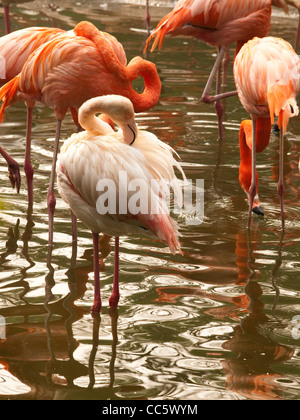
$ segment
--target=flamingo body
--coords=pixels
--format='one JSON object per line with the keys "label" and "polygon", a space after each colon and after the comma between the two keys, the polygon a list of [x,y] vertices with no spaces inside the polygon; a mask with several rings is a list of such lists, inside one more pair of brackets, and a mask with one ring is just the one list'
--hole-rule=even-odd
{"label": "flamingo body", "polygon": [[300,59],[289,43],[279,38],[269,37],[262,38],[264,39],[255,38],[243,46],[236,58],[234,65],[234,77],[240,101],[247,112],[258,117],[270,117],[273,124],[275,116],[279,117],[279,128],[283,128],[285,134],[289,118],[298,115],[299,110],[296,101],[296,97],[300,89]]}
{"label": "flamingo body", "polygon": [[226,46],[238,41],[245,42],[255,36],[265,36],[268,32],[270,27],[271,7],[271,0],[265,0],[179,0],[172,11],[161,20],[147,41],[146,49],[153,38],[152,52],[159,43],[159,49],[161,46],[166,34],[192,36],[202,40],[209,44],[217,47]]}
{"label": "flamingo body", "polygon": [[[241,154],[240,177],[240,184],[247,194],[249,199],[249,217],[248,226],[250,227],[252,210],[259,208],[257,204],[258,178],[256,170],[256,153],[265,149],[269,142],[271,127],[275,117],[278,117],[278,126],[280,130],[280,156],[278,190],[281,206],[282,229],[285,229],[283,198],[284,191],[283,168],[283,151],[284,145],[283,138],[290,118],[298,115],[299,111],[296,101],[296,97],[300,89],[300,59],[289,43],[279,38],[267,37],[261,39],[256,37],[243,46],[237,56],[234,63],[234,76],[239,98],[246,111],[250,113],[252,120],[252,126],[248,121],[242,122],[240,130],[240,150]],[[263,214],[260,208],[257,213]]]}
{"label": "flamingo body", "polygon": [[[21,72],[16,78],[12,80],[0,90],[0,98],[4,98],[1,116],[3,115],[4,109],[16,100],[24,100],[39,101],[54,109],[58,117],[63,119],[64,115],[69,107],[78,109],[84,101],[101,94],[118,93],[131,99],[137,112],[145,111],[156,104],[160,96],[161,84],[155,65],[139,57],[134,58],[126,67],[127,62],[125,53],[120,43],[112,36],[106,33],[98,31],[96,27],[88,22],[81,22],[74,30],[74,34],[65,33],[44,44],[34,51],[25,63]],[[136,92],[132,86],[132,82],[140,74],[144,77],[146,86],[144,95]]]}
{"label": "flamingo body", "polygon": [[32,52],[45,43],[53,39],[58,35],[65,33],[64,30],[57,28],[35,27],[23,29],[11,33],[0,38],[0,56],[4,59],[5,65],[5,77],[0,80],[1,84],[5,84],[20,73],[26,61]]}
{"label": "flamingo body", "polygon": [[[130,234],[155,236],[167,244],[172,252],[180,251],[180,245],[178,239],[178,227],[176,223],[170,216],[161,190],[154,187],[161,181],[168,183],[172,182],[176,184],[177,180],[174,171],[174,167],[181,168],[173,156],[173,149],[159,140],[152,134],[146,131],[139,131],[134,122],[134,111],[131,102],[126,98],[115,95],[108,95],[89,100],[82,106],[79,112],[79,122],[87,131],[72,135],[62,146],[57,164],[57,176],[59,193],[77,217],[95,234],[104,233],[109,236],[117,237]],[[142,196],[148,198],[147,202],[158,205],[136,210],[129,206],[134,193],[128,186],[137,179],[142,186]],[[109,180],[112,187],[108,192],[108,202],[113,203],[113,210],[110,206],[104,210],[99,203],[100,192],[99,181]],[[121,129],[116,132],[107,124],[94,117],[94,113],[105,112]],[[95,303],[92,310],[99,311],[100,305],[99,288],[96,288]],[[129,124],[130,128],[131,138],[127,138],[126,131]],[[121,212],[118,204],[125,203]],[[95,279],[99,274],[96,268]],[[99,242],[94,239],[94,246]],[[116,297],[111,300],[116,304]],[[126,182],[123,178],[126,173]]]}

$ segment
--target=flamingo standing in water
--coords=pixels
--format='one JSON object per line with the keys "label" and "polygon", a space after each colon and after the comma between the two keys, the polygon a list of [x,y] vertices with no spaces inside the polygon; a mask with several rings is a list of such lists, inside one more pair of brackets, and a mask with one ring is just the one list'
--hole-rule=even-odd
{"label": "flamingo standing in water", "polygon": [[[173,185],[177,199],[182,200],[181,189],[173,167],[179,168],[184,178],[183,170],[173,156],[173,148],[162,142],[150,132],[138,130],[134,118],[134,109],[130,99],[117,95],[106,95],[90,99],[79,109],[79,122],[86,131],[74,134],[62,146],[57,163],[58,190],[62,198],[70,207],[72,211],[93,233],[94,258],[95,294],[92,312],[99,312],[101,307],[98,245],[100,232],[115,237],[115,264],[112,296],[108,299],[110,306],[117,306],[119,299],[118,265],[119,261],[119,236],[131,234],[155,236],[168,245],[172,252],[181,252],[178,240],[178,226],[170,216],[162,192],[168,183]],[[116,133],[110,126],[94,115],[101,112],[107,115],[120,127]],[[134,199],[134,188],[140,188],[139,205]],[[98,183],[104,180],[106,184],[101,187]],[[130,188],[131,184],[137,182],[136,187]],[[101,195],[107,184],[108,190]],[[159,182],[163,183],[162,190]]]}
{"label": "flamingo standing in water", "polygon": [[[55,170],[62,122],[69,107],[73,113],[73,118],[76,119],[79,107],[87,100],[95,96],[113,93],[117,93],[129,98],[132,102],[136,112],[143,112],[156,105],[159,99],[161,90],[161,82],[154,64],[139,57],[135,57],[128,65],[123,47],[113,36],[99,31],[91,22],[81,22],[74,28],[74,34],[66,33],[58,36],[41,46],[33,52],[25,63],[20,74],[14,78],[0,89],[0,98],[3,102],[0,112],[0,121],[2,120],[5,109],[13,103],[20,100],[25,101],[28,108],[27,137],[29,144],[31,137],[32,110],[36,101],[40,102],[54,109],[57,125],[54,147],[53,161],[47,200],[49,219],[49,246],[53,246],[53,219],[56,200],[54,194]],[[132,86],[132,82],[140,75],[144,78],[145,86],[143,93],[137,93]]]}
{"label": "flamingo standing in water", "polygon": [[[218,49],[218,55],[214,66],[208,79],[206,86],[202,95],[202,100],[206,103],[215,103],[218,120],[220,139],[223,135],[223,127],[222,123],[223,115],[223,108],[220,100],[237,94],[236,90],[232,92],[221,93],[221,72],[222,62],[230,44],[236,43],[236,54],[243,44],[255,36],[263,37],[267,35],[270,29],[271,11],[271,0],[179,0],[172,11],[161,20],[146,42],[145,51],[147,50],[150,43],[154,40],[151,50],[153,52],[157,45],[161,48],[164,39],[167,34],[174,36],[179,35],[191,36],[197,38]],[[210,95],[212,84],[217,73],[217,87],[215,96]]]}
{"label": "flamingo standing in water", "polygon": [[2,156],[6,161],[8,165],[9,177],[11,184],[14,189],[15,187],[18,193],[20,189],[21,180],[18,163],[1,147],[0,148],[0,153]]}
{"label": "flamingo standing in water", "polygon": [[285,230],[284,207],[283,199],[284,193],[283,164],[284,154],[284,136],[290,118],[298,115],[299,110],[296,101],[296,97],[300,89],[300,59],[289,43],[279,38],[266,37],[262,39],[255,38],[243,46],[235,59],[234,68],[234,76],[239,98],[246,111],[250,113],[253,122],[245,121],[241,124],[240,133],[241,164],[240,169],[240,182],[242,187],[246,192],[249,198],[249,212],[248,227],[250,227],[252,210],[262,214],[257,197],[258,188],[257,183],[258,179],[256,169],[256,153],[265,149],[269,141],[271,129],[271,125],[274,121],[274,116],[278,117],[278,126],[280,130],[280,148],[278,194],[280,198],[282,229]]}
{"label": "flamingo standing in water", "polygon": [[[0,38],[0,55],[1,59],[0,66],[2,66],[1,71],[0,86],[4,85],[19,74],[31,53],[41,45],[51,40],[66,31],[58,28],[46,28],[32,27],[13,32]],[[30,131],[27,137],[26,146],[24,168],[27,180],[28,188],[28,199],[30,205],[33,201],[32,180],[33,182],[33,169],[31,163],[31,142]],[[0,152],[8,163],[10,178],[13,187],[16,186],[18,192],[20,188],[20,172],[18,163],[13,159],[1,148]]]}

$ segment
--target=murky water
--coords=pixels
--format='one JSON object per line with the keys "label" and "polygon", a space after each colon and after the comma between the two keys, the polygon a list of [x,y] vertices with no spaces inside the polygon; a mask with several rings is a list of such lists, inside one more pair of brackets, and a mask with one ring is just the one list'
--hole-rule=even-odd
{"label": "murky water", "polygon": [[[137,116],[138,123],[175,148],[180,155],[187,177],[193,180],[205,179],[205,219],[201,225],[189,225],[184,218],[180,221],[184,256],[173,256],[159,242],[131,237],[121,237],[120,258],[121,298],[117,311],[108,310],[113,274],[113,252],[106,258],[101,277],[104,304],[100,318],[93,319],[89,312],[93,298],[92,240],[90,233],[81,223],[76,264],[71,264],[72,248],[69,210],[57,195],[54,244],[52,266],[47,265],[47,214],[46,197],[50,173],[55,125],[53,111],[40,106],[35,109],[32,152],[35,172],[33,209],[28,209],[25,177],[22,169],[23,183],[19,196],[10,188],[5,164],[0,166],[0,314],[6,325],[6,340],[0,340],[0,399],[167,399],[171,400],[234,399],[298,399],[300,395],[300,357],[297,321],[294,317],[300,316],[299,176],[300,118],[291,120],[285,140],[286,155],[285,167],[287,231],[283,237],[280,232],[280,211],[276,188],[278,169],[278,137],[273,134],[268,149],[258,157],[260,195],[266,214],[265,218],[255,218],[250,236],[247,232],[247,203],[238,181],[239,152],[238,131],[241,119],[247,117],[237,98],[227,99],[224,141],[220,144],[214,107],[200,103],[199,98],[215,58],[213,49],[195,40],[180,38],[167,38],[162,51],[148,56],[157,65],[163,86],[160,102],[153,110]],[[124,46],[128,59],[141,54],[146,37],[143,2],[98,1],[83,2],[53,2],[50,9],[48,2],[35,1],[12,7],[12,28],[16,29],[28,26],[60,26],[68,30],[81,20],[90,20],[103,30],[115,35]],[[1,145],[22,164],[24,157],[26,109],[22,103],[11,107],[1,128]],[[271,33],[293,42],[297,21],[293,14],[289,19],[277,10],[273,16]],[[151,6],[152,28],[175,2],[163,0],[160,7]],[[63,138],[67,138],[75,129],[69,116],[63,124]],[[231,70],[227,88],[234,87]],[[1,10],[1,35],[4,30]]]}

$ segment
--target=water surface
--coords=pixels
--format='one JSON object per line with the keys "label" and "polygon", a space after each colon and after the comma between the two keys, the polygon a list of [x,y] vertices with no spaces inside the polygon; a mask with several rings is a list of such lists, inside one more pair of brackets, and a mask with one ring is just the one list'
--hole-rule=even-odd
{"label": "water surface", "polygon": [[[300,119],[292,119],[285,137],[286,233],[281,236],[279,202],[276,190],[278,171],[278,135],[272,134],[270,145],[258,158],[261,200],[266,214],[264,218],[255,217],[250,236],[247,231],[247,200],[238,183],[239,154],[238,135],[240,120],[248,117],[236,97],[226,101],[225,130],[223,142],[218,141],[218,128],[213,106],[202,104],[199,99],[216,56],[214,49],[198,41],[184,38],[167,38],[162,51],[147,55],[157,66],[163,87],[160,101],[154,109],[136,116],[138,123],[175,148],[181,158],[187,177],[192,180],[205,179],[205,219],[201,225],[188,225],[185,217],[179,218],[183,256],[173,255],[158,241],[131,237],[121,237],[120,257],[121,299],[117,310],[109,311],[108,300],[112,286],[114,259],[113,250],[105,260],[101,277],[104,305],[100,317],[92,318],[89,311],[93,300],[92,240],[90,232],[80,223],[76,262],[73,257],[69,209],[57,195],[53,257],[51,267],[47,262],[48,221],[46,200],[52,156],[55,122],[52,110],[39,106],[35,109],[32,156],[35,172],[33,209],[28,209],[25,176],[21,167],[23,183],[19,196],[10,188],[5,164],[0,166],[0,314],[6,322],[6,340],[0,340],[0,399],[117,399],[222,400],[249,399],[296,400],[300,394],[299,374],[300,368],[298,331],[292,317],[300,315],[299,286],[300,261],[299,256],[299,177]],[[29,26],[58,26],[71,30],[80,20],[89,20],[103,30],[115,35],[123,45],[129,60],[142,52],[146,37],[144,1],[117,2],[116,1],[53,2],[50,9],[48,2],[37,1],[11,6],[13,30]],[[24,158],[26,110],[22,103],[10,108],[1,127],[1,145],[22,164]],[[293,42],[297,21],[292,12],[290,19],[277,10],[273,13],[271,34]],[[151,6],[152,28],[175,2],[161,1],[161,7]],[[76,130],[69,115],[63,123],[63,140]],[[231,69],[228,78],[228,89],[234,88]]]}

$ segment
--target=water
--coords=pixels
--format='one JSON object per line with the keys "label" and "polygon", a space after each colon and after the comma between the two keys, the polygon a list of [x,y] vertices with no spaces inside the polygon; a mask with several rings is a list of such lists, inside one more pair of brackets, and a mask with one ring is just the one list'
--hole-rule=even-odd
{"label": "water", "polygon": [[[299,374],[300,364],[299,342],[296,316],[300,316],[299,283],[300,262],[299,257],[299,172],[300,118],[292,118],[285,139],[285,169],[287,230],[283,237],[280,232],[280,211],[276,188],[278,169],[278,137],[273,134],[268,149],[258,157],[260,195],[266,214],[264,220],[255,216],[251,236],[247,234],[247,202],[238,182],[239,151],[238,132],[240,121],[247,116],[236,98],[227,99],[224,142],[220,144],[214,108],[200,103],[199,98],[215,58],[214,49],[194,40],[168,37],[162,51],[148,56],[157,65],[163,86],[160,102],[154,109],[137,116],[138,123],[175,148],[180,155],[188,179],[205,179],[205,220],[200,226],[186,225],[184,217],[180,222],[184,256],[173,256],[159,242],[131,237],[121,237],[120,257],[121,299],[117,311],[108,310],[113,274],[113,250],[105,260],[101,280],[104,304],[100,318],[93,319],[89,312],[93,299],[92,242],[90,232],[80,223],[76,265],[72,264],[71,225],[68,207],[57,197],[52,266],[47,265],[47,214],[46,197],[50,173],[55,122],[52,111],[40,106],[35,109],[32,155],[35,173],[33,210],[28,209],[25,174],[19,196],[10,188],[6,166],[1,163],[0,228],[0,314],[5,325],[6,340],[0,341],[0,399],[140,399],[156,400],[249,399],[296,400],[300,394]],[[83,6],[83,2],[53,2],[50,10],[48,2],[36,1],[12,6],[12,27],[16,29],[28,26],[55,25],[70,29],[81,20],[90,20],[100,28],[115,35],[124,46],[128,59],[141,54],[146,37],[143,2],[131,2],[91,1]],[[1,145],[22,164],[24,157],[26,111],[22,103],[11,107],[1,128]],[[293,42],[297,21],[292,13],[289,19],[277,10],[273,13],[271,33]],[[151,6],[152,28],[174,2],[163,1],[163,7]],[[68,116],[64,123],[62,138],[66,139],[75,129]],[[234,88],[231,70],[227,89]]]}

